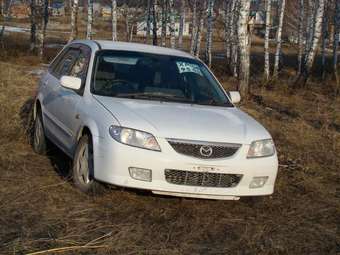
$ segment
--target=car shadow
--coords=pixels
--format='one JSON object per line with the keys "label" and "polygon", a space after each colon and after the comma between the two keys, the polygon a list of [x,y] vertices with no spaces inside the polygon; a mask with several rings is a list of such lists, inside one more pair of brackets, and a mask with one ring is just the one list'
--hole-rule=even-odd
{"label": "car shadow", "polygon": [[[72,181],[71,174],[72,161],[70,157],[65,154],[64,152],[51,142],[47,140],[48,143],[46,156],[49,160],[54,170],[63,180]],[[32,97],[27,99],[23,105],[21,106],[19,114],[22,128],[23,128],[28,141],[32,144],[33,132],[34,125],[33,108],[35,99]],[[170,198],[167,196],[157,195],[152,193],[151,191],[134,189],[130,188],[122,187],[118,187],[110,184],[102,183],[105,193],[108,192],[117,190],[122,191],[144,197],[165,198],[165,197]]]}
{"label": "car shadow", "polygon": [[[64,179],[70,179],[70,168],[72,164],[71,159],[55,145],[48,141],[48,150],[46,155],[54,169],[59,176]],[[19,114],[22,127],[27,138],[30,144],[32,144],[33,132],[34,125],[33,108],[35,99],[32,97],[27,99],[21,107]]]}

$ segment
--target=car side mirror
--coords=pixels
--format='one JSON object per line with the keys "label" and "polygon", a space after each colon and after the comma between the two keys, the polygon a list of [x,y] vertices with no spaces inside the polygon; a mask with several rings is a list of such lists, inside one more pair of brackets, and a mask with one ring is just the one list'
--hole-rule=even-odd
{"label": "car side mirror", "polygon": [[81,83],[82,83],[81,79],[76,77],[70,76],[62,76],[60,80],[61,86],[62,86],[69,89],[75,90],[79,90],[81,87]]}
{"label": "car side mirror", "polygon": [[237,91],[230,91],[229,94],[230,98],[232,103],[235,104],[239,103],[241,100],[241,96],[239,92]]}

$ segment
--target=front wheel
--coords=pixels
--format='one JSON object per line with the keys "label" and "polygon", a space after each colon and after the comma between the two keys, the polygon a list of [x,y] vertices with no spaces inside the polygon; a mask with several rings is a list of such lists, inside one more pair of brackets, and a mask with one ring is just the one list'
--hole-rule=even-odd
{"label": "front wheel", "polygon": [[94,180],[93,175],[94,171],[93,154],[93,148],[92,141],[90,137],[85,134],[79,141],[77,147],[74,157],[73,161],[72,174],[73,181],[76,187],[80,189],[82,192],[89,193],[97,190],[99,184]]}

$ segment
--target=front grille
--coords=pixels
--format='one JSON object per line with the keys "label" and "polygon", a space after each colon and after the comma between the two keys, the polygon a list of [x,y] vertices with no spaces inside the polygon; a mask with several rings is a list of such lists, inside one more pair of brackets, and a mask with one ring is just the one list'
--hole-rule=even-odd
{"label": "front grille", "polygon": [[214,173],[198,172],[178,170],[166,169],[165,172],[165,177],[167,182],[172,184],[192,186],[209,187],[214,187],[229,188],[236,187],[240,181],[243,175],[235,174],[228,174]]}
{"label": "front grille", "polygon": [[231,156],[235,154],[241,146],[240,144],[220,143],[213,143],[193,141],[180,140],[168,139],[169,144],[172,146],[175,151],[181,154],[198,158],[205,159],[211,159],[226,158]]}

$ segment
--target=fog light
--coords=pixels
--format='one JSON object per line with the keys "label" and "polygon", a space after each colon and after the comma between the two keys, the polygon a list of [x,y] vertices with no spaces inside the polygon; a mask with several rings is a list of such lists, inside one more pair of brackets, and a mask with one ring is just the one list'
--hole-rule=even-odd
{"label": "fog light", "polygon": [[152,180],[152,171],[153,170],[140,168],[130,167],[129,170],[130,175],[133,179],[142,181],[146,181],[151,182]]}
{"label": "fog light", "polygon": [[256,188],[260,188],[264,186],[267,181],[269,177],[267,176],[264,176],[260,177],[253,177],[253,178],[249,186],[249,188],[253,189]]}

